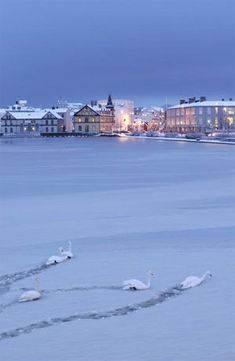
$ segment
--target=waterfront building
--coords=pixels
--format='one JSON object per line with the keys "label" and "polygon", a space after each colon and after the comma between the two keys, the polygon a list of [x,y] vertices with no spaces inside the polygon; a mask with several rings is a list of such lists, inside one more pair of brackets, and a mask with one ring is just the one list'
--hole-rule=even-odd
{"label": "waterfront building", "polygon": [[[132,130],[134,121],[134,102],[130,100],[122,99],[114,99],[113,98],[112,103],[114,107],[115,117],[115,122],[113,128],[114,131],[127,131]],[[106,105],[105,104],[105,100],[99,100],[98,103],[102,106]]]}
{"label": "waterfront building", "polygon": [[34,135],[42,133],[54,133],[58,132],[58,128],[62,128],[61,127],[63,123],[63,119],[58,113],[53,110],[39,110],[23,111],[18,109],[17,111],[11,111],[9,110],[5,112],[1,119],[2,127],[3,134],[15,134]]}
{"label": "waterfront building", "polygon": [[198,101],[195,97],[186,101],[182,99],[178,105],[168,108],[166,114],[166,131],[187,133],[192,132],[200,132],[209,133],[213,131],[225,131],[223,132],[235,131],[235,102],[230,97],[230,100],[212,101],[207,101],[205,97],[201,97]]}
{"label": "waterfront building", "polygon": [[85,105],[78,111],[74,115],[74,129],[75,133],[88,134],[110,133],[113,131],[114,119],[114,108],[111,97],[109,94],[108,100],[104,106],[103,106],[92,100],[92,105]]}

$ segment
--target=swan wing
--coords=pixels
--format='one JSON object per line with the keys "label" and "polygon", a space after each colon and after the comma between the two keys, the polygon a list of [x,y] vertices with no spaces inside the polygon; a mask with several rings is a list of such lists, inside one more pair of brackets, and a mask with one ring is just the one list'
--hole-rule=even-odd
{"label": "swan wing", "polygon": [[200,283],[200,279],[198,277],[194,276],[190,276],[188,277],[181,283],[181,287],[184,289],[194,287]]}
{"label": "swan wing", "polygon": [[32,291],[27,291],[22,294],[19,299],[19,303],[20,302],[32,301],[38,299],[42,296],[41,295],[38,291],[34,290],[30,290]]}
{"label": "swan wing", "polygon": [[53,256],[49,257],[46,263],[46,265],[48,265],[52,264],[56,262],[56,256]]}
{"label": "swan wing", "polygon": [[122,284],[127,286],[128,285],[132,285],[134,283],[139,281],[135,279],[128,279],[130,280],[126,280],[123,282],[124,283]]}
{"label": "swan wing", "polygon": [[132,287],[138,289],[146,289],[147,287],[143,282],[136,279],[131,279],[126,281],[125,282],[124,280],[123,285],[128,287],[128,288]]}
{"label": "swan wing", "polygon": [[66,258],[72,258],[73,257],[73,253],[70,251],[63,251],[62,250],[61,255],[68,257]]}
{"label": "swan wing", "polygon": [[63,255],[61,256],[53,256],[49,257],[46,263],[46,265],[52,265],[50,264],[60,263],[66,260],[67,258],[68,257]]}

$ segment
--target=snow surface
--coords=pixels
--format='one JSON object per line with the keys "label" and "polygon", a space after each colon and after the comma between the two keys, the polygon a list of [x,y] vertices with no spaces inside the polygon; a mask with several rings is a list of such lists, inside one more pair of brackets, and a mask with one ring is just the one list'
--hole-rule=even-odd
{"label": "snow surface", "polygon": [[[151,142],[147,139],[105,138],[95,138],[43,139],[0,139],[0,227],[1,233],[0,258],[0,361],[78,361],[231,361],[235,359],[234,332],[235,217],[235,169],[233,165],[235,148],[221,145],[166,142]],[[123,280],[133,278],[145,280],[149,268],[156,274],[152,281],[152,289],[140,292],[128,292],[121,289]],[[59,246],[67,246],[68,239],[72,241],[75,258],[56,266],[45,267],[45,262],[49,256],[56,254]],[[182,292],[173,288],[189,275],[201,276],[208,268],[214,276],[198,288]],[[28,289],[34,288],[36,274],[39,278],[42,290],[42,300],[21,304],[17,302],[19,295]]]}

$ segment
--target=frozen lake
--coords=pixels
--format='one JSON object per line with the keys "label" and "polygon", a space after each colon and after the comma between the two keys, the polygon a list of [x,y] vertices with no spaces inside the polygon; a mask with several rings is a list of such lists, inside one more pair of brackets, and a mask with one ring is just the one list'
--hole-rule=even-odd
{"label": "frozen lake", "polygon": [[[235,283],[235,169],[234,164],[235,148],[231,146],[166,142],[162,141],[103,138],[47,139],[0,139],[0,259],[0,361],[235,361]],[[146,279],[146,273],[150,268],[155,274],[150,289],[142,292],[122,291],[122,281],[131,278]],[[45,267],[45,262],[49,256],[58,253],[58,246],[66,246],[68,240],[72,241],[75,258],[57,266]],[[208,269],[214,276],[199,287],[182,292],[173,288],[189,275],[201,275]],[[35,288],[35,274],[39,276],[43,299],[29,303],[18,303],[17,299],[25,289]]]}

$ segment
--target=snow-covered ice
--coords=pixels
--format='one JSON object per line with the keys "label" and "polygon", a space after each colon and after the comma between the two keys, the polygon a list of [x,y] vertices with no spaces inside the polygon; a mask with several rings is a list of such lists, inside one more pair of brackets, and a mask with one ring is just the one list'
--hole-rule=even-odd
{"label": "snow-covered ice", "polygon": [[[1,232],[0,257],[0,361],[78,361],[231,361],[235,359],[234,319],[235,229],[235,169],[233,165],[235,149],[229,146],[203,144],[156,142],[148,139],[96,138],[42,139],[0,139],[0,228]],[[136,278],[144,281],[149,268],[156,274],[149,290],[132,292],[122,290],[122,282],[127,279]],[[176,286],[189,275],[201,276],[206,270],[210,270],[214,276],[198,287],[184,292],[178,291]],[[56,266],[44,266],[48,257],[57,253],[60,246],[66,247],[71,239],[75,257]],[[21,304],[16,301],[24,291],[35,288],[35,277],[39,277],[42,293],[41,300]]]}

